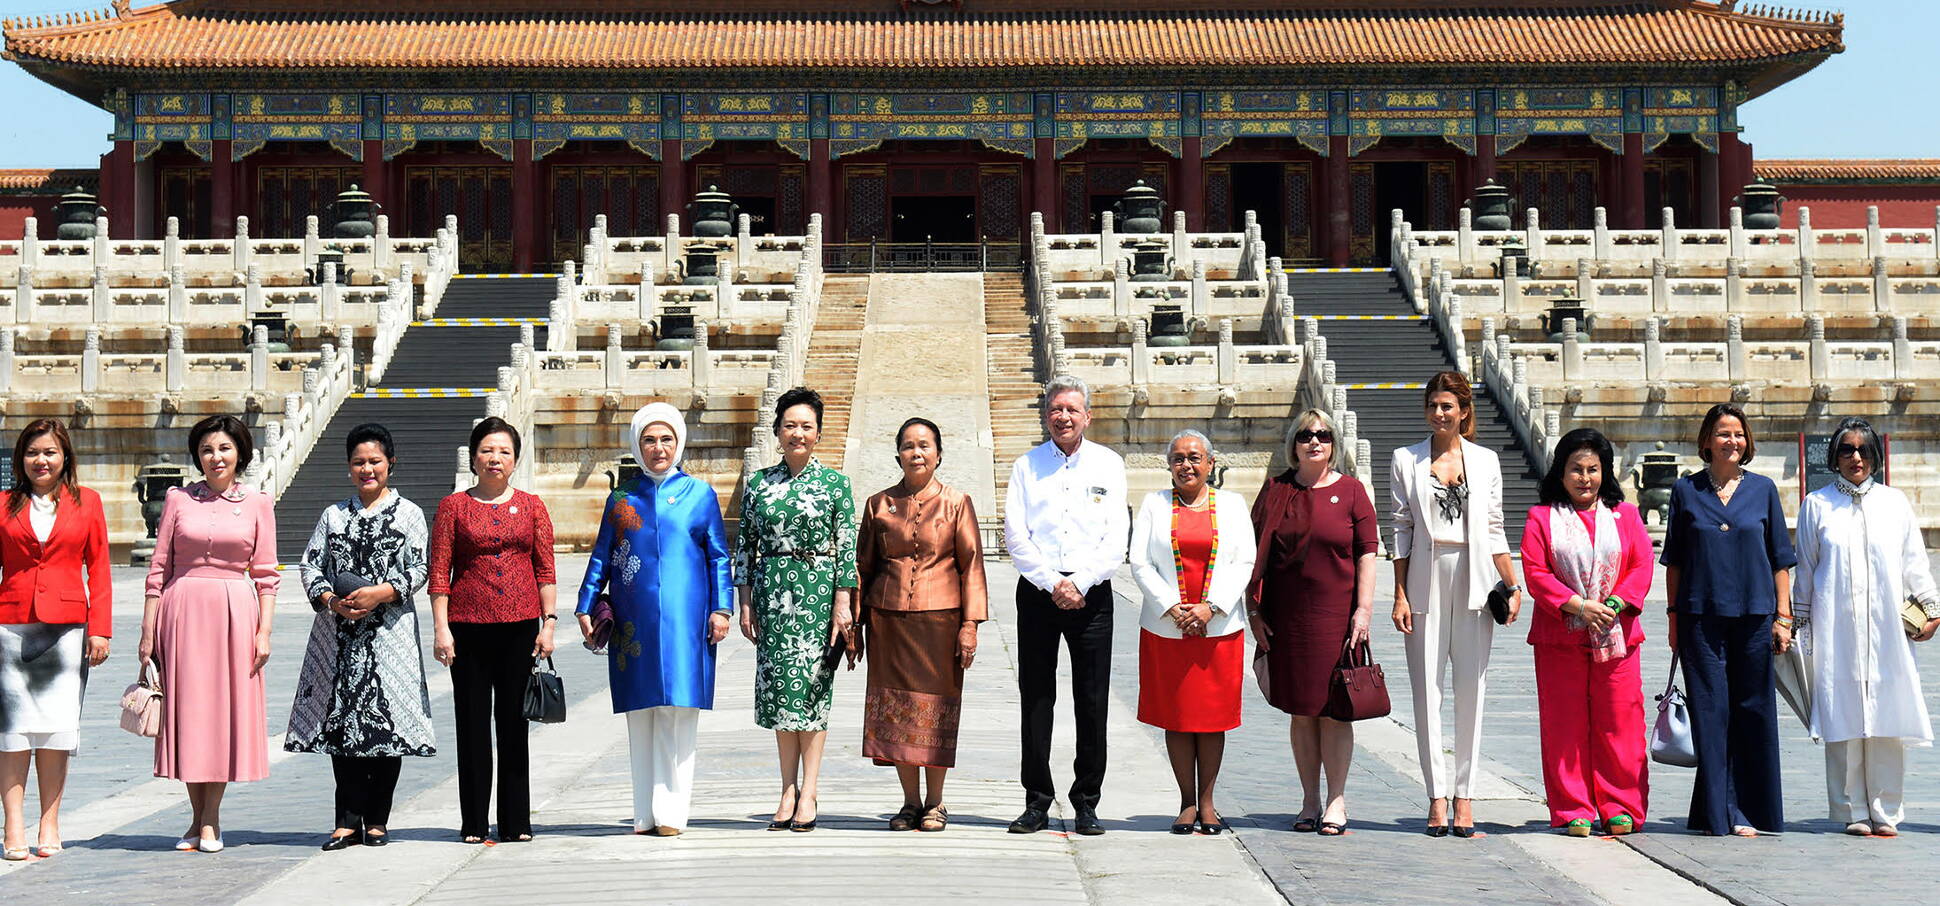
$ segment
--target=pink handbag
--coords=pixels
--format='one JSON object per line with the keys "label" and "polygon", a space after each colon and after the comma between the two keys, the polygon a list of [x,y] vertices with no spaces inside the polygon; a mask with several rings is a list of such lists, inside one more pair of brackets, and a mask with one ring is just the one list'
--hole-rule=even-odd
{"label": "pink handbag", "polygon": [[149,665],[145,662],[140,671],[137,682],[127,687],[121,700],[120,726],[127,731],[143,737],[157,737],[161,729],[163,694],[159,681],[151,678]]}

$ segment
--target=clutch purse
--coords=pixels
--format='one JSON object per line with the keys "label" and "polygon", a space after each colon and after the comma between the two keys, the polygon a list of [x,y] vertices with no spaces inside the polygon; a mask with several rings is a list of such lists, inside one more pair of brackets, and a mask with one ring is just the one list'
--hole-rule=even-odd
{"label": "clutch purse", "polygon": [[1344,651],[1332,674],[1326,711],[1328,716],[1338,721],[1358,721],[1386,716],[1392,710],[1382,667],[1372,662],[1369,646],[1364,643]]}
{"label": "clutch purse", "polygon": [[1509,595],[1506,586],[1499,580],[1487,595],[1486,606],[1488,611],[1495,622],[1499,625],[1506,625],[1510,616],[1509,605]]}
{"label": "clutch purse", "polygon": [[589,617],[592,627],[586,643],[588,647],[595,651],[602,651],[607,648],[613,628],[614,614],[609,595],[601,594],[589,612]]}
{"label": "clutch purse", "polygon": [[1904,604],[1900,612],[1904,631],[1909,638],[1917,636],[1924,632],[1929,619],[1923,606],[1916,599],[1908,598]]}
{"label": "clutch purse", "polygon": [[1688,707],[1675,681],[1679,658],[1674,654],[1671,670],[1671,677],[1664,692],[1656,697],[1658,712],[1649,742],[1649,752],[1652,760],[1662,764],[1681,767],[1696,767],[1698,763]]}
{"label": "clutch purse", "polygon": [[523,715],[528,721],[551,724],[564,722],[566,718],[566,705],[562,679],[553,666],[551,658],[547,656],[543,659],[545,663],[544,670],[540,666],[540,658],[535,658],[531,674],[528,680],[522,705]]}
{"label": "clutch purse", "polygon": [[159,682],[151,677],[149,664],[144,663],[141,668],[136,683],[129,685],[122,696],[120,723],[121,728],[136,735],[151,738],[158,736],[161,727],[163,695]]}
{"label": "clutch purse", "polygon": [[[353,572],[344,571],[335,573],[330,580],[330,593],[339,598],[347,597],[350,593],[362,588],[377,584]],[[324,603],[320,597],[312,600],[313,610],[319,613],[324,611]]]}
{"label": "clutch purse", "polygon": [[1262,697],[1271,703],[1270,665],[1268,661],[1268,651],[1262,648],[1256,648],[1252,661],[1252,671]]}

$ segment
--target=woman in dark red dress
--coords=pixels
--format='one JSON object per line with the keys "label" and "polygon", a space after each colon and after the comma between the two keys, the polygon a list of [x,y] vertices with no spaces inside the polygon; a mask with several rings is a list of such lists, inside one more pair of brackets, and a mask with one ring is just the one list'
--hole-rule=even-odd
{"label": "woman in dark red dress", "polygon": [[[1268,703],[1291,715],[1290,738],[1305,798],[1294,830],[1333,836],[1343,833],[1347,822],[1344,789],[1353,750],[1352,724],[1327,715],[1329,679],[1343,651],[1368,640],[1379,541],[1375,513],[1368,492],[1358,480],[1339,471],[1338,434],[1328,413],[1309,409],[1295,418],[1287,440],[1290,469],[1266,482],[1251,511],[1259,548],[1248,598],[1253,604],[1251,625],[1266,662]],[[1324,805],[1318,791],[1323,768],[1328,782]]]}

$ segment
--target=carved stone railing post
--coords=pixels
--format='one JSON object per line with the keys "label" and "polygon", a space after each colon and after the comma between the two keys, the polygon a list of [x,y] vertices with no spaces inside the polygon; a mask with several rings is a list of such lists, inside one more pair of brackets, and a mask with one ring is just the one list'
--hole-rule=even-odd
{"label": "carved stone railing post", "polygon": [[621,389],[624,379],[625,365],[620,326],[616,323],[606,325],[606,336],[604,366],[605,374],[605,388],[610,390]]}
{"label": "carved stone railing post", "polygon": [[1645,334],[1645,377],[1647,383],[1656,383],[1664,380],[1665,360],[1665,351],[1661,337],[1663,325],[1663,319],[1657,316],[1651,316],[1644,320]]}
{"label": "carved stone railing post", "polygon": [[1150,383],[1150,359],[1147,322],[1141,318],[1133,318],[1132,322],[1131,381],[1136,388]]}
{"label": "carved stone railing post", "polygon": [[1901,380],[1911,378],[1913,374],[1913,353],[1909,333],[1908,316],[1896,314],[1892,316],[1891,325],[1894,377]]}
{"label": "carved stone railing post", "polygon": [[1651,310],[1655,313],[1668,313],[1671,308],[1671,294],[1668,281],[1669,277],[1669,266],[1665,257],[1653,257],[1651,265]]}
{"label": "carved stone railing post", "polygon": [[1743,316],[1733,313],[1727,317],[1727,356],[1728,378],[1734,384],[1746,381],[1749,369],[1748,354],[1743,335]]}
{"label": "carved stone railing post", "polygon": [[1827,343],[1825,319],[1823,315],[1815,313],[1807,316],[1809,351],[1809,370],[1811,381],[1815,384],[1831,380],[1831,362]]}
{"label": "carved stone railing post", "polygon": [[249,230],[249,220],[247,216],[238,216],[236,219],[234,237],[232,241],[232,269],[239,273],[245,272],[252,260],[252,251]]}
{"label": "carved stone railing post", "polygon": [[1237,382],[1237,359],[1232,319],[1220,319],[1216,354],[1216,366],[1217,380],[1221,385],[1229,386]]}
{"label": "carved stone railing post", "polygon": [[166,219],[163,243],[163,268],[168,269],[181,265],[181,248],[180,225],[178,218],[172,216]]}
{"label": "carved stone railing post", "polygon": [[164,374],[164,386],[166,391],[172,393],[182,391],[185,387],[187,372],[187,362],[185,348],[185,329],[180,325],[170,325],[167,329],[167,341]]}
{"label": "carved stone railing post", "polygon": [[96,324],[107,324],[113,322],[113,301],[111,281],[108,275],[106,266],[97,264],[93,269],[90,287],[92,315]]}
{"label": "carved stone railing post", "polygon": [[82,393],[93,393],[98,389],[101,366],[100,361],[100,328],[91,324],[84,332],[84,346],[81,373]]}

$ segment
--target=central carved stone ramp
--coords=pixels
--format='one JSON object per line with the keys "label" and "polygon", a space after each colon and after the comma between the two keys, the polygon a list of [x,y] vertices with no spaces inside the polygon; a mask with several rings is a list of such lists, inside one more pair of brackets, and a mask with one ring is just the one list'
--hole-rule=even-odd
{"label": "central carved stone ramp", "polygon": [[984,274],[984,315],[990,419],[993,436],[992,465],[996,508],[979,511],[985,522],[1000,524],[1012,464],[1044,438],[1038,403],[1042,385],[1036,375],[1029,306],[1021,275],[1013,272]]}
{"label": "central carved stone ramp", "polygon": [[509,364],[510,347],[519,340],[521,321],[535,324],[536,344],[544,343],[544,318],[556,286],[551,278],[464,278],[452,280],[434,319],[412,323],[400,341],[380,383],[346,398],[277,502],[278,554],[284,564],[297,563],[323,509],[352,495],[344,446],[350,428],[368,422],[383,424],[393,435],[397,456],[390,487],[422,508],[428,521],[433,518],[439,501],[451,492],[459,464],[453,451],[466,444],[473,423],[485,415],[485,397],[497,387],[497,368]]}
{"label": "central carved stone ramp", "polygon": [[[943,436],[942,481],[970,495],[980,518],[995,513],[987,354],[985,349],[984,276],[971,274],[874,274],[868,278],[869,300],[854,388],[857,405],[848,438],[847,470],[859,500],[902,480],[892,444],[897,430],[907,418],[920,415],[938,424]],[[829,305],[825,288],[824,313]]]}
{"label": "central carved stone ramp", "polygon": [[[1336,382],[1345,388],[1349,410],[1356,414],[1358,437],[1368,440],[1371,450],[1372,496],[1385,530],[1389,532],[1391,451],[1420,441],[1428,435],[1421,399],[1426,380],[1436,372],[1456,367],[1431,318],[1416,313],[1391,272],[1296,271],[1289,276],[1297,317],[1315,317],[1327,342],[1327,357],[1336,364]],[[1503,468],[1505,528],[1512,548],[1518,544],[1528,508],[1537,501],[1540,475],[1534,471],[1505,414],[1479,385],[1475,397],[1476,442],[1498,453]]]}
{"label": "central carved stone ramp", "polygon": [[[869,302],[869,276],[829,276],[824,279],[822,297],[809,344],[804,370],[804,383],[822,396],[824,404],[823,425],[815,455],[824,466],[842,471],[847,461],[846,450],[850,432],[851,412],[857,387],[857,372]],[[772,430],[773,412],[759,413],[756,430]],[[759,468],[773,463],[757,463]]]}

